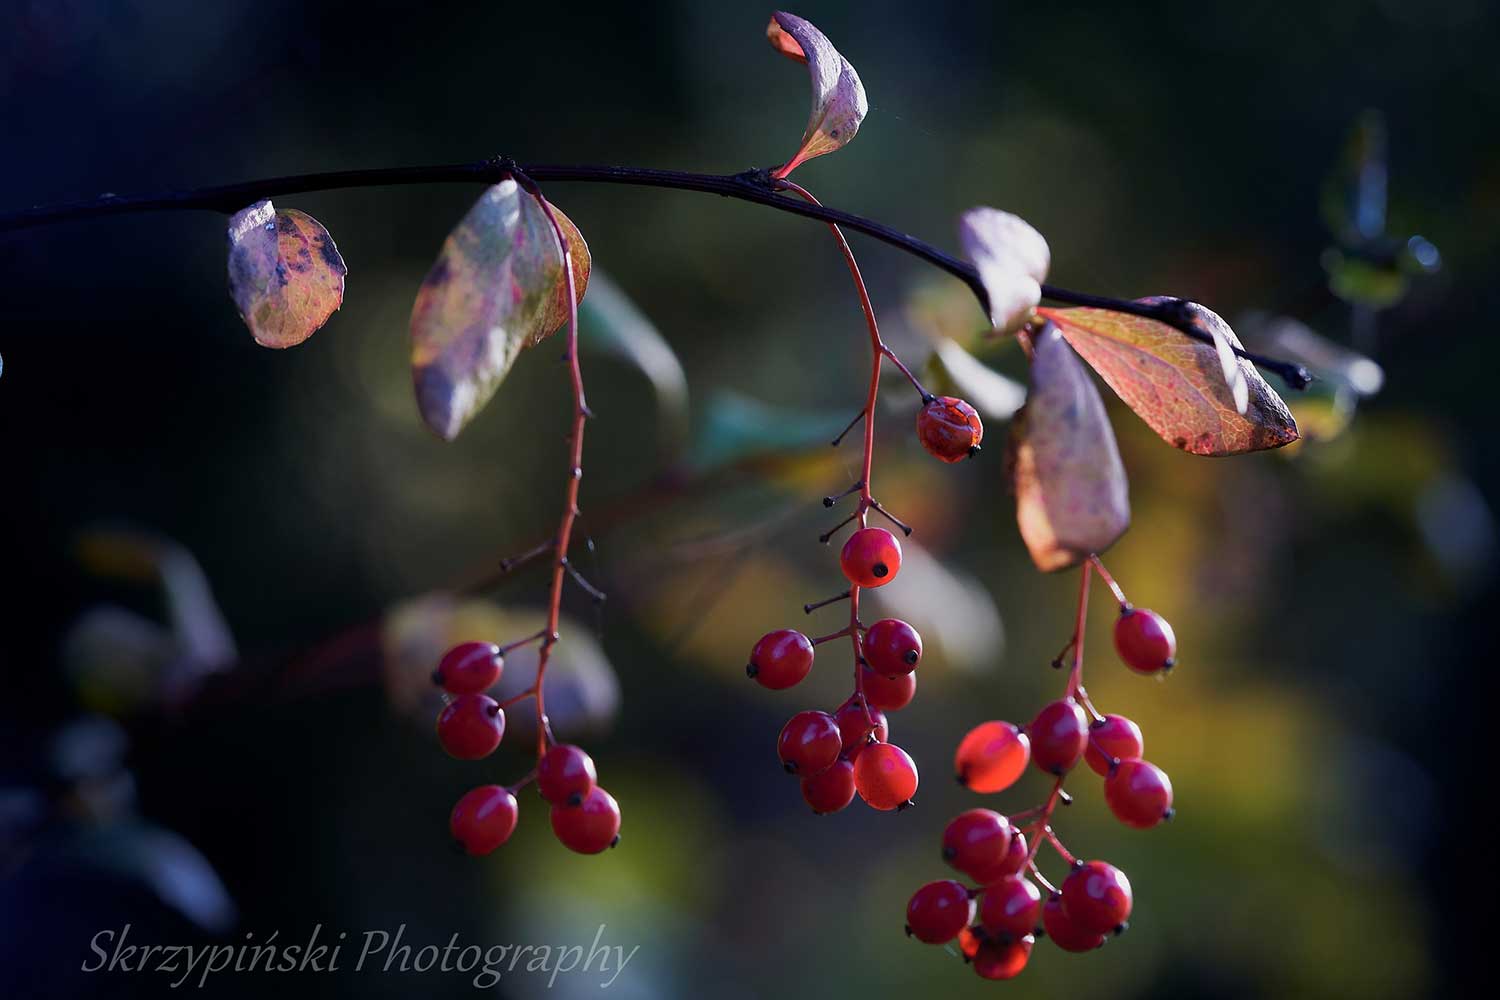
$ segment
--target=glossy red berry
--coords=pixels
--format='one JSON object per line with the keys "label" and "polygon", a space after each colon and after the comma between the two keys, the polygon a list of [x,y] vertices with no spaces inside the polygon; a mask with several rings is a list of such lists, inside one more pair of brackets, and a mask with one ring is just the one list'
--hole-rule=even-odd
{"label": "glossy red berry", "polygon": [[508,840],[516,827],[518,818],[517,800],[507,789],[496,785],[487,785],[472,789],[461,798],[451,812],[449,828],[452,835],[464,848],[467,853],[478,856],[488,854]]}
{"label": "glossy red berry", "polygon": [[1081,930],[1097,933],[1118,932],[1124,928],[1132,910],[1132,893],[1130,884],[1124,873],[1108,863],[1096,860],[1080,864],[1071,871],[1062,885],[1062,901],[1068,916]]}
{"label": "glossy red berry", "polygon": [[855,531],[846,542],[841,553],[841,566],[847,578],[855,585],[864,588],[878,588],[890,582],[899,571],[902,556],[900,543],[890,531],[877,527],[866,527]]}
{"label": "glossy red berry", "polygon": [[503,669],[503,658],[497,646],[481,642],[466,642],[455,646],[445,653],[433,675],[433,680],[451,694],[458,695],[484,692],[500,679]]}
{"label": "glossy red berry", "polygon": [[1033,762],[1044,772],[1053,775],[1062,775],[1072,768],[1083,755],[1088,743],[1088,724],[1084,710],[1071,698],[1058,700],[1045,705],[1028,728]]}
{"label": "glossy red berry", "polygon": [[945,828],[942,839],[942,856],[947,863],[983,886],[1005,875],[1014,830],[1006,817],[992,810],[977,808],[958,814]]}
{"label": "glossy red berry", "polygon": [[778,742],[778,752],[785,771],[806,776],[817,774],[832,765],[839,755],[842,745],[837,722],[829,713],[818,711],[804,711],[793,716],[782,729]]}
{"label": "glossy red berry", "polygon": [[782,629],[765,634],[754,646],[747,667],[747,674],[767,689],[780,690],[794,686],[806,677],[810,671],[814,660],[814,648],[807,636],[793,629]]}
{"label": "glossy red berry", "polygon": [[1031,757],[1031,749],[1029,737],[1011,722],[989,721],[974,727],[962,738],[955,755],[955,768],[958,782],[976,792],[987,793],[1002,791],[1019,779]]}
{"label": "glossy red berry", "polygon": [[827,769],[815,775],[804,777],[801,781],[802,796],[814,813],[820,815],[840,811],[851,803],[855,795],[855,767],[850,760],[840,759]]}
{"label": "glossy red berry", "polygon": [[1122,716],[1112,714],[1091,723],[1089,727],[1089,741],[1085,756],[1086,761],[1093,770],[1102,776],[1107,776],[1113,759],[1123,761],[1138,758],[1143,751],[1143,738],[1139,726],[1131,720]]}
{"label": "glossy red berry", "polygon": [[862,799],[873,808],[884,811],[901,808],[911,800],[918,786],[918,773],[912,758],[903,750],[891,743],[878,743],[866,747],[854,762],[856,789]]}
{"label": "glossy red berry", "polygon": [[997,874],[990,881],[997,878],[1020,873],[1025,867],[1030,854],[1029,844],[1019,830],[1014,830],[1006,852]]}
{"label": "glossy red berry", "polygon": [[1067,914],[1061,894],[1052,894],[1044,904],[1042,910],[1042,923],[1047,936],[1062,950],[1070,952],[1086,952],[1102,946],[1105,941],[1104,935],[1081,927]]}
{"label": "glossy red berry", "polygon": [[1023,937],[985,940],[978,949],[971,963],[976,973],[982,978],[989,980],[1005,980],[1013,978],[1023,971],[1029,959],[1035,939],[1029,934]]}
{"label": "glossy red berry", "polygon": [[601,787],[595,785],[579,805],[555,804],[551,810],[551,823],[554,833],[562,844],[575,852],[583,854],[596,854],[618,843],[621,820],[620,809],[615,799]]}
{"label": "glossy red berry", "polygon": [[965,927],[958,933],[957,942],[960,953],[966,960],[971,962],[977,954],[984,941],[983,936],[972,927]]}
{"label": "glossy red berry", "polygon": [[537,771],[537,787],[542,797],[552,804],[566,803],[572,805],[579,805],[593,788],[597,779],[595,766],[589,755],[579,747],[571,745],[556,745],[549,749],[539,761]]}
{"label": "glossy red berry", "polygon": [[868,665],[861,666],[861,684],[867,700],[871,707],[889,711],[897,711],[909,704],[913,698],[916,690],[916,676],[915,672],[893,677],[887,677],[872,670]]}
{"label": "glossy red berry", "polygon": [[1111,811],[1123,824],[1138,829],[1150,829],[1171,816],[1173,792],[1169,776],[1155,764],[1139,759],[1121,761],[1106,778],[1104,790],[1106,801]]}
{"label": "glossy red berry", "polygon": [[1033,932],[1041,917],[1041,894],[1035,885],[1023,877],[1011,875],[986,886],[979,910],[979,921],[991,936],[1021,937]]}
{"label": "glossy red berry", "polygon": [[943,944],[955,938],[972,920],[974,905],[965,886],[953,880],[941,880],[923,885],[911,898],[907,908],[906,926],[909,933],[924,943]]}
{"label": "glossy red berry", "polygon": [[457,697],[444,708],[437,719],[437,732],[444,749],[453,757],[466,760],[480,759],[492,753],[501,742],[505,727],[505,715],[497,702],[484,694],[467,694]]}
{"label": "glossy red berry", "polygon": [[[873,732],[876,742],[885,742],[889,732],[888,722],[883,712],[877,709],[870,709],[867,716],[866,709],[852,699],[838,709],[834,716],[839,730],[844,756],[851,760],[855,759],[869,742],[869,734]],[[874,723],[872,730],[870,720]]]}
{"label": "glossy red berry", "polygon": [[883,619],[871,625],[864,636],[863,649],[865,660],[875,672],[891,678],[911,673],[918,666],[922,653],[922,641],[920,635],[909,623],[896,619]]}
{"label": "glossy red berry", "polygon": [[965,401],[952,397],[940,397],[931,400],[924,405],[917,417],[917,428],[919,440],[928,453],[947,463],[954,463],[973,456],[979,451],[983,433],[982,423],[976,410]]}
{"label": "glossy red berry", "polygon": [[1137,672],[1149,674],[1171,668],[1175,664],[1176,640],[1172,627],[1162,616],[1150,610],[1133,608],[1123,611],[1114,627],[1114,639],[1117,651],[1126,665]]}

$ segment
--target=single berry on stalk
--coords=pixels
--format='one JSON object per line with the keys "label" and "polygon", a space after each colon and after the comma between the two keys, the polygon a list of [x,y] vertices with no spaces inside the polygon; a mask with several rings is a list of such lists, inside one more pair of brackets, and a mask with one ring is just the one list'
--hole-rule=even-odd
{"label": "single berry on stalk", "polygon": [[1115,623],[1114,638],[1117,651],[1126,665],[1136,672],[1149,674],[1169,669],[1175,664],[1176,640],[1172,627],[1162,616],[1148,609],[1125,608]]}
{"label": "single berry on stalk", "polygon": [[1122,760],[1106,778],[1104,789],[1106,802],[1112,813],[1125,825],[1138,829],[1150,829],[1171,816],[1173,795],[1170,779],[1162,769],[1143,759]]}
{"label": "single berry on stalk", "polygon": [[930,882],[923,886],[911,897],[907,909],[906,925],[910,934],[926,944],[942,944],[954,939],[972,920],[974,905],[966,887],[952,879]]}
{"label": "single berry on stalk", "polygon": [[1005,980],[1013,978],[1023,971],[1029,959],[1035,939],[1029,934],[1020,938],[988,939],[981,943],[972,961],[972,965],[977,975],[987,980]]}
{"label": "single berry on stalk", "polygon": [[1070,770],[1082,756],[1088,744],[1088,722],[1083,709],[1070,697],[1051,702],[1043,707],[1028,729],[1031,745],[1032,761],[1045,773],[1060,776]]}
{"label": "single berry on stalk", "polygon": [[900,542],[889,530],[877,527],[866,527],[854,532],[846,542],[841,553],[841,566],[846,576],[854,585],[864,588],[878,588],[890,582],[899,571],[902,557]]}
{"label": "single berry on stalk", "polygon": [[1070,919],[1082,930],[1098,933],[1117,932],[1123,929],[1130,916],[1133,898],[1130,884],[1124,873],[1112,865],[1098,860],[1079,864],[1069,873],[1062,885],[1062,903]]}
{"label": "single berry on stalk", "polygon": [[593,788],[597,780],[595,766],[590,756],[579,747],[571,745],[557,745],[550,748],[539,761],[537,771],[537,788],[542,797],[552,804],[580,804]]}
{"label": "single berry on stalk", "polygon": [[982,423],[976,410],[969,403],[954,397],[938,397],[927,402],[918,414],[917,427],[919,440],[928,453],[946,463],[954,463],[973,456],[979,451],[983,433]]}
{"label": "single berry on stalk", "polygon": [[804,800],[815,814],[821,815],[840,811],[851,803],[856,793],[854,764],[849,759],[841,759],[820,773],[802,778],[801,789]]}
{"label": "single berry on stalk", "polygon": [[916,669],[922,654],[922,641],[920,635],[909,623],[896,619],[882,619],[869,626],[863,641],[863,650],[866,661],[874,671],[889,678],[893,678],[910,673]]}
{"label": "single berry on stalk", "polygon": [[466,642],[455,646],[445,653],[433,675],[434,681],[452,695],[473,694],[483,692],[499,681],[503,671],[503,658],[498,647],[490,643],[478,642]]}
{"label": "single berry on stalk", "polygon": [[450,832],[468,854],[478,856],[487,854],[506,842],[514,832],[518,818],[517,800],[507,789],[496,785],[485,785],[470,790],[457,802],[451,813],[449,823]]}
{"label": "single berry on stalk", "polygon": [[1041,894],[1035,885],[1023,877],[1011,875],[987,885],[979,909],[979,919],[985,930],[992,936],[1022,937],[1033,932],[1039,921],[1041,913]]}
{"label": "single berry on stalk", "polygon": [[900,808],[911,800],[918,786],[918,775],[916,767],[910,756],[900,748],[890,743],[878,743],[866,747],[854,762],[856,789],[863,800],[874,809],[885,811]]}
{"label": "single berry on stalk", "polygon": [[819,711],[803,711],[793,716],[782,729],[778,741],[778,753],[786,772],[805,776],[817,774],[832,765],[839,755],[842,745],[836,720],[827,713]]}
{"label": "single berry on stalk", "polygon": [[1042,910],[1042,924],[1048,938],[1062,950],[1070,952],[1084,952],[1100,948],[1106,940],[1103,933],[1089,930],[1081,926],[1068,915],[1061,894],[1052,894],[1044,904]]}
{"label": "single berry on stalk", "polygon": [[942,854],[945,862],[984,886],[1008,874],[1009,860],[1014,830],[1006,817],[991,810],[976,808],[957,815],[945,828],[942,840]]}
{"label": "single berry on stalk", "polygon": [[915,695],[916,687],[916,676],[915,672],[893,677],[887,677],[874,671],[867,665],[860,665],[861,685],[867,700],[871,707],[887,711],[898,711],[910,703]]}
{"label": "single berry on stalk", "polygon": [[974,727],[962,738],[955,755],[955,768],[958,782],[975,792],[990,793],[1005,790],[1020,777],[1032,756],[1029,737],[1011,722],[989,721]]}
{"label": "single berry on stalk", "polygon": [[838,709],[834,716],[839,729],[843,755],[850,760],[854,760],[869,742],[869,736],[872,732],[876,742],[886,742],[889,733],[888,722],[883,712],[873,708],[868,710],[868,718],[874,722],[873,729],[867,719],[867,710],[852,698]]}
{"label": "single berry on stalk", "polygon": [[444,707],[437,720],[437,731],[442,747],[453,757],[465,760],[476,760],[487,756],[495,750],[501,742],[505,727],[505,714],[496,701],[484,694],[465,694],[458,697]]}
{"label": "single berry on stalk", "polygon": [[1131,720],[1119,715],[1109,714],[1089,725],[1089,742],[1085,758],[1090,767],[1101,776],[1107,776],[1113,760],[1125,761],[1140,757],[1143,751],[1143,738],[1139,726]]}
{"label": "single berry on stalk", "polygon": [[751,653],[746,673],[764,687],[773,690],[782,690],[796,685],[809,674],[814,660],[814,648],[807,636],[793,629],[781,629],[767,634],[757,641]]}
{"label": "single berry on stalk", "polygon": [[554,833],[562,844],[571,850],[583,854],[597,854],[618,843],[621,820],[620,810],[615,798],[596,784],[578,805],[554,804],[551,809],[551,823]]}

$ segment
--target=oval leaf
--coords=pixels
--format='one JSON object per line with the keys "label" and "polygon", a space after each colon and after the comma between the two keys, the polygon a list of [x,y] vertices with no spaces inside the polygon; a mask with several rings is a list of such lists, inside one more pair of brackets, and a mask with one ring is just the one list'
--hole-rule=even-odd
{"label": "oval leaf", "polygon": [[277,211],[270,200],[262,200],[231,216],[229,227],[228,275],[231,296],[257,344],[274,348],[287,348],[303,342],[322,326],[342,302],[347,268],[327,230],[311,216],[294,209]]}
{"label": "oval leaf", "polygon": [[996,331],[1009,334],[1024,325],[1041,300],[1041,283],[1045,278],[1050,265],[1050,249],[1041,234],[1019,217],[993,208],[981,207],[967,211],[960,219],[960,239],[965,252],[976,268],[987,295],[991,324]]}
{"label": "oval leaf", "polygon": [[773,14],[767,28],[767,38],[778,51],[808,66],[812,85],[812,103],[810,116],[799,150],[786,164],[774,171],[775,177],[784,177],[806,160],[838,150],[855,136],[868,110],[866,94],[856,71],[819,30],[804,19],[779,10]]}
{"label": "oval leaf", "polygon": [[1129,526],[1128,483],[1103,403],[1085,368],[1056,328],[1049,323],[1035,339],[1028,402],[1011,425],[1010,466],[1020,532],[1037,567],[1044,572],[1069,567],[1110,546]]}
{"label": "oval leaf", "polygon": [[[451,441],[492,396],[522,350],[540,343],[567,320],[566,289],[556,237],[540,204],[509,178],[487,189],[449,236],[416,297],[411,320],[413,376],[419,408],[426,423],[443,438]],[[588,249],[575,225],[553,206],[569,243],[578,299],[584,295],[590,264]]]}
{"label": "oval leaf", "polygon": [[[1225,456],[1279,447],[1298,439],[1296,424],[1285,403],[1247,360],[1234,357],[1233,367],[1244,384],[1246,408],[1240,413],[1217,348],[1184,336],[1179,330],[1157,320],[1097,308],[1041,309],[1039,313],[1059,325],[1065,338],[1114,390],[1163,440],[1190,453],[1208,456]],[[1230,327],[1211,310],[1190,302],[1195,326],[1232,347],[1241,346]],[[1178,301],[1165,297],[1139,300],[1153,304]]]}

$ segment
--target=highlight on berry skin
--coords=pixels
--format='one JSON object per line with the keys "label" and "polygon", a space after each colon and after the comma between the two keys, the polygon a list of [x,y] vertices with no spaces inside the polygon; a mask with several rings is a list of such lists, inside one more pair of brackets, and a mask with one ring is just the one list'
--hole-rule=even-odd
{"label": "highlight on berry skin", "polygon": [[814,660],[814,646],[807,636],[793,629],[781,629],[766,634],[754,645],[747,666],[747,675],[763,687],[773,690],[787,689],[801,682],[810,673]]}
{"label": "highlight on berry skin", "polygon": [[936,397],[924,404],[917,417],[917,429],[919,441],[928,453],[946,463],[955,463],[975,456],[979,453],[983,436],[982,421],[973,406],[963,400],[952,397]]}
{"label": "highlight on berry skin", "polygon": [[1175,664],[1177,648],[1175,633],[1166,619],[1150,609],[1124,608],[1114,627],[1114,642],[1121,659],[1131,669],[1142,674],[1153,674],[1171,669]]}
{"label": "highlight on berry skin", "polygon": [[484,642],[466,642],[455,646],[445,653],[433,675],[434,682],[451,695],[474,694],[484,692],[496,684],[502,676],[504,661],[498,646]]}
{"label": "highlight on berry skin", "polygon": [[989,721],[973,728],[962,738],[955,755],[955,768],[958,782],[974,792],[989,793],[1003,791],[1017,781],[1031,759],[1030,740],[1025,732],[1011,722]]}
{"label": "highlight on berry skin", "polygon": [[848,580],[859,588],[876,588],[884,586],[894,580],[900,569],[902,557],[900,541],[889,531],[879,527],[866,527],[854,532],[846,542],[841,553],[841,566]]}

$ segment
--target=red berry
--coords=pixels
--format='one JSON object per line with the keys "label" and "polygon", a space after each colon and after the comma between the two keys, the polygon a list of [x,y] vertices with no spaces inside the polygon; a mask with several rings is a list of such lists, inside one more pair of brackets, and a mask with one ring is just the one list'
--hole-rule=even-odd
{"label": "red berry", "polygon": [[1064,906],[1062,895],[1052,894],[1042,907],[1042,923],[1048,937],[1062,950],[1070,952],[1085,952],[1102,946],[1106,940],[1103,934],[1084,929],[1071,919]]}
{"label": "red berry", "polygon": [[955,757],[955,768],[959,783],[976,792],[987,793],[1002,791],[1016,781],[1024,770],[1031,756],[1030,742],[1026,734],[1012,723],[1000,721],[989,721],[976,726],[968,732],[958,746]]}
{"label": "red berry", "polygon": [[900,543],[890,531],[877,527],[867,527],[855,531],[846,542],[841,553],[841,566],[846,576],[854,585],[864,588],[877,588],[890,582],[899,571],[902,557]]}
{"label": "red berry", "polygon": [[497,702],[484,694],[465,694],[456,698],[443,709],[437,720],[437,732],[444,749],[455,758],[469,760],[480,759],[492,753],[501,742],[505,727],[505,715]]}
{"label": "red berry", "polygon": [[793,716],[782,729],[778,742],[778,752],[786,772],[813,776],[827,768],[838,758],[842,745],[837,722],[829,714],[819,711],[803,711]]}
{"label": "red berry", "polygon": [[1140,759],[1122,760],[1107,777],[1104,788],[1106,801],[1113,814],[1125,825],[1139,829],[1150,829],[1171,816],[1173,793],[1171,783],[1167,774],[1155,765]]}
{"label": "red berry", "polygon": [[895,677],[887,677],[878,673],[866,665],[861,665],[861,685],[867,700],[871,707],[889,711],[897,711],[909,704],[914,696],[916,688],[916,676],[914,672]]}
{"label": "red berry", "polygon": [[747,668],[747,674],[767,689],[780,690],[794,686],[807,676],[813,664],[814,648],[811,642],[804,634],[792,629],[783,629],[768,633],[754,645]]}
{"label": "red berry", "polygon": [[1114,638],[1117,651],[1126,665],[1135,671],[1148,674],[1171,668],[1175,664],[1176,640],[1172,627],[1161,615],[1147,609],[1128,609],[1123,611],[1114,628]]}
{"label": "red berry", "polygon": [[1029,934],[1023,937],[983,941],[971,962],[975,971],[981,978],[991,980],[1005,980],[1013,978],[1024,969],[1029,959],[1035,938]]}
{"label": "red berry", "polygon": [[1089,742],[1085,757],[1086,761],[1093,770],[1102,776],[1107,776],[1113,759],[1124,761],[1138,758],[1143,751],[1143,738],[1139,726],[1129,719],[1122,716],[1112,714],[1091,723],[1089,727]]}
{"label": "red berry", "polygon": [[923,885],[911,898],[907,908],[906,928],[910,934],[926,944],[942,944],[951,940],[970,924],[973,913],[973,903],[966,887],[956,881],[942,880]]}
{"label": "red berry", "polygon": [[889,678],[893,678],[910,673],[916,669],[922,654],[922,641],[920,636],[910,624],[896,619],[882,619],[869,627],[862,642],[865,660],[874,671]]}
{"label": "red berry", "polygon": [[870,709],[868,714],[874,725],[872,729],[867,719],[866,710],[856,701],[851,699],[837,710],[834,717],[839,730],[844,755],[850,760],[854,760],[869,742],[869,734],[873,732],[876,742],[885,742],[889,732],[888,723],[884,714],[878,709]]}
{"label": "red berry", "polygon": [[1042,709],[1028,728],[1033,762],[1044,772],[1060,776],[1072,768],[1083,754],[1087,746],[1088,736],[1087,718],[1081,707],[1069,697],[1052,702]]}
{"label": "red berry", "polygon": [[1032,933],[1040,919],[1041,909],[1041,894],[1035,885],[1020,876],[1012,875],[990,884],[985,889],[979,912],[979,919],[985,930],[995,936],[1021,937]]}
{"label": "red berry", "polygon": [[1027,861],[1030,856],[1030,849],[1027,839],[1017,830],[1013,832],[1004,858],[997,874],[989,880],[1019,873],[1026,867]]}
{"label": "red berry", "polygon": [[450,815],[450,831],[453,837],[462,844],[467,853],[478,856],[487,854],[506,842],[512,834],[517,824],[518,810],[516,798],[507,789],[496,785],[485,785],[470,790],[457,802]]}
{"label": "red berry", "polygon": [[1062,900],[1068,916],[1080,930],[1098,933],[1123,930],[1132,910],[1132,893],[1130,883],[1122,871],[1107,863],[1096,860],[1077,865],[1065,879],[1062,888]]}
{"label": "red berry", "polygon": [[983,939],[974,927],[965,927],[958,934],[957,941],[961,955],[967,960],[972,961],[978,952],[983,943]]}
{"label": "red berry", "polygon": [[851,803],[855,795],[855,768],[851,760],[841,759],[819,774],[805,777],[801,780],[801,789],[803,797],[814,813],[820,815],[840,811]]}
{"label": "red berry", "polygon": [[960,814],[950,821],[945,829],[942,840],[942,855],[948,864],[982,885],[1004,876],[1014,830],[1006,817],[988,809],[976,808]]}
{"label": "red berry", "polygon": [[579,805],[593,788],[597,779],[595,766],[590,756],[579,747],[571,745],[557,745],[549,749],[539,761],[537,771],[537,787],[542,797],[552,804],[566,803],[572,805]]}
{"label": "red berry", "polygon": [[953,397],[939,397],[926,403],[917,416],[918,437],[924,448],[933,456],[947,463],[954,463],[974,455],[979,451],[983,433],[982,423],[978,414],[969,403]]}
{"label": "red berry", "polygon": [[575,852],[583,854],[596,854],[618,843],[622,815],[615,799],[601,787],[595,785],[579,805],[555,804],[551,810],[551,823],[554,833],[562,844]]}
{"label": "red berry", "polygon": [[466,642],[453,647],[442,658],[433,676],[433,680],[451,694],[458,695],[484,692],[500,679],[503,669],[503,658],[498,647],[488,643],[478,642]]}
{"label": "red berry", "polygon": [[902,807],[911,800],[918,786],[918,774],[915,764],[905,751],[891,743],[878,743],[866,747],[854,762],[856,789],[863,800],[874,809],[886,811]]}

